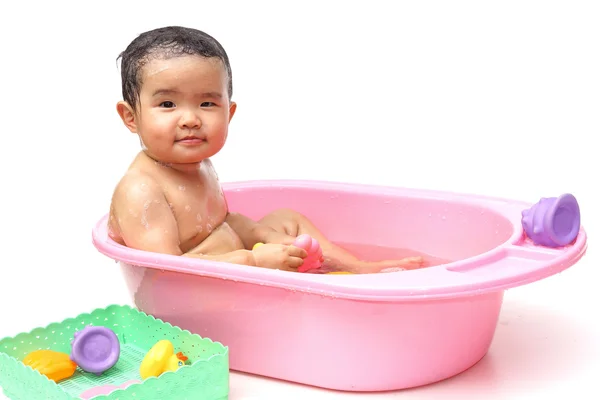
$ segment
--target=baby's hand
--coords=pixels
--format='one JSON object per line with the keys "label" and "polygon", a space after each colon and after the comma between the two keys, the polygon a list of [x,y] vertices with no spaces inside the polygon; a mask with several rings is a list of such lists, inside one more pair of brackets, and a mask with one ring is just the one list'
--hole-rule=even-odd
{"label": "baby's hand", "polygon": [[257,247],[252,251],[255,261],[256,266],[271,269],[279,269],[289,271],[297,271],[297,268],[303,264],[303,259],[307,256],[307,252],[300,248],[294,246],[288,245],[270,243],[266,243]]}

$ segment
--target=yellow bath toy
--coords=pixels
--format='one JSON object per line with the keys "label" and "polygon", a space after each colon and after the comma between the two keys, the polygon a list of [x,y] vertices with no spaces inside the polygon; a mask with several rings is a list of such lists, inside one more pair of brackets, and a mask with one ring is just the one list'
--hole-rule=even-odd
{"label": "yellow bath toy", "polygon": [[253,246],[252,250],[254,250],[260,246],[264,244],[265,243],[258,242]]}
{"label": "yellow bath toy", "polygon": [[140,366],[140,373],[142,380],[152,376],[157,377],[163,373],[169,371],[175,371],[182,366],[188,358],[180,352],[175,355],[173,344],[168,340],[161,340],[152,347],[145,356]]}
{"label": "yellow bath toy", "polygon": [[350,272],[344,271],[333,271],[335,272],[330,272],[326,274],[335,275],[350,275],[355,274]]}
{"label": "yellow bath toy", "polygon": [[50,350],[37,350],[28,354],[21,362],[26,365],[46,376],[53,381],[58,382],[72,376],[77,368],[77,364],[71,360],[68,354]]}

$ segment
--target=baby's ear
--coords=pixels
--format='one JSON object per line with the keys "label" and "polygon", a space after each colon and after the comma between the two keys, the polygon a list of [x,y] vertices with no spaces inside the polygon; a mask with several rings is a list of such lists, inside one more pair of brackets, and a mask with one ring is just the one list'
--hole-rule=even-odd
{"label": "baby's ear", "polygon": [[230,122],[233,117],[237,108],[237,104],[234,102],[230,102],[229,109],[229,120]]}
{"label": "baby's ear", "polygon": [[133,133],[137,133],[137,127],[135,119],[135,114],[132,108],[127,102],[123,101],[119,101],[116,107],[118,113],[126,127]]}

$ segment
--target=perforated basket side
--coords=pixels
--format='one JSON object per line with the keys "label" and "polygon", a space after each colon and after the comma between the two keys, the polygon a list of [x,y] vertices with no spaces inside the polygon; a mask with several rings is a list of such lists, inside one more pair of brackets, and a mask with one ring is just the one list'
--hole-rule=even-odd
{"label": "perforated basket side", "polygon": [[[188,364],[175,372],[164,373],[160,377],[147,379],[143,382],[95,399],[181,399],[197,399],[216,400],[227,399],[229,390],[229,369],[228,348],[219,343],[171,325],[128,306],[113,305],[103,309],[99,309],[41,328],[37,328],[28,333],[22,333],[13,338],[5,338],[0,341],[0,385],[11,399],[36,399],[61,400],[77,398],[82,392],[95,386],[110,384],[117,386],[131,379],[139,379],[139,363],[144,354],[160,339],[169,339],[178,351],[182,351],[189,359]],[[100,377],[78,370],[74,376],[57,384],[37,372],[23,365],[20,360],[33,350],[46,349],[70,353],[70,343],[75,332],[90,325],[109,327],[116,333],[121,344],[121,357],[115,366]]]}
{"label": "perforated basket side", "polygon": [[0,353],[0,386],[3,390],[5,395],[10,399],[17,400],[31,400],[35,399],[54,400],[70,400],[74,399],[70,395],[59,389],[55,383],[31,368],[27,367],[22,363],[14,358],[4,353]]}

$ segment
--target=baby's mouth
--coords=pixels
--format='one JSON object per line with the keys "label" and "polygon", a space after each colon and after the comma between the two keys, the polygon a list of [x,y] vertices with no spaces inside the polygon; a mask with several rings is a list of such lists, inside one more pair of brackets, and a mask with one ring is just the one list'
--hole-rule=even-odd
{"label": "baby's mouth", "polygon": [[198,144],[204,142],[206,140],[196,136],[186,136],[186,137],[176,140],[177,143],[192,144]]}

